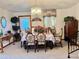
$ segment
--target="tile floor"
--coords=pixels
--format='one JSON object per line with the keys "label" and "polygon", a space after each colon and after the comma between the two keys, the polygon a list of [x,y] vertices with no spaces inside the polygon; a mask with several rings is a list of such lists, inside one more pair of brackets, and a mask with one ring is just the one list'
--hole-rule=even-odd
{"label": "tile floor", "polygon": [[[0,59],[68,59],[67,56],[67,44],[63,44],[64,47],[63,48],[59,47],[54,47],[52,50],[48,49],[47,50],[46,54],[44,50],[38,50],[40,51],[35,53],[33,50],[28,51],[30,52],[28,54],[27,51],[23,48],[20,47],[20,42],[16,42],[18,43],[15,43],[15,45],[11,44],[11,45],[6,47],[5,49],[4,47],[4,53],[0,53]],[[79,59],[79,51],[76,52],[75,51],[72,55],[71,53],[71,58],[69,59]]]}

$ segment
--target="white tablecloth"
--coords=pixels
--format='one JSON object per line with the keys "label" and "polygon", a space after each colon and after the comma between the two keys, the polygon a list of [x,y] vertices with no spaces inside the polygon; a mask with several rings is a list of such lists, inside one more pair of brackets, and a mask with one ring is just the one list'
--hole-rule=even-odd
{"label": "white tablecloth", "polygon": [[23,33],[19,34],[21,35],[21,42],[26,41],[26,37],[27,33]]}
{"label": "white tablecloth", "polygon": [[54,44],[55,42],[55,37],[51,34],[46,34],[46,40],[49,40],[53,42]]}

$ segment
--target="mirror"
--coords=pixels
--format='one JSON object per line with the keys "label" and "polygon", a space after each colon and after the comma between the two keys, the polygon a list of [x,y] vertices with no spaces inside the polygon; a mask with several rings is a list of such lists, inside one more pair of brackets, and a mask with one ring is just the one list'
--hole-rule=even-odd
{"label": "mirror", "polygon": [[5,17],[1,17],[1,22],[2,28],[5,28],[7,24],[6,18]]}

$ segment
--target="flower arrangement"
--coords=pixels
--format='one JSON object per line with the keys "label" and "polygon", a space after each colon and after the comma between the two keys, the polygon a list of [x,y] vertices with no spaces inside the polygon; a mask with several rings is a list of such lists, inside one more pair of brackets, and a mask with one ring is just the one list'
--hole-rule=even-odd
{"label": "flower arrangement", "polygon": [[34,32],[43,33],[45,29],[43,28],[45,27],[40,26],[36,26],[34,30]]}

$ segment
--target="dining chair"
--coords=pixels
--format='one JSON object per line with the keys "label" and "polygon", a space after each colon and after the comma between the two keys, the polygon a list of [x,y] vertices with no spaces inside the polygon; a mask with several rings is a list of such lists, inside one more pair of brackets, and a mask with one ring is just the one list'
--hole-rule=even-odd
{"label": "dining chair", "polygon": [[26,40],[27,52],[29,52],[29,46],[33,45],[36,53],[36,47],[35,36],[31,33],[30,33],[26,35]]}
{"label": "dining chair", "polygon": [[62,38],[63,34],[63,30],[62,27],[60,33],[56,34],[55,37],[55,43],[56,47],[58,43],[59,45],[60,43],[61,47],[63,47],[62,44]]}
{"label": "dining chair", "polygon": [[40,45],[44,45],[45,51],[46,53],[46,35],[43,33],[38,33],[37,37],[37,41],[38,41],[37,45],[38,51],[39,49],[38,45],[39,46]]}

